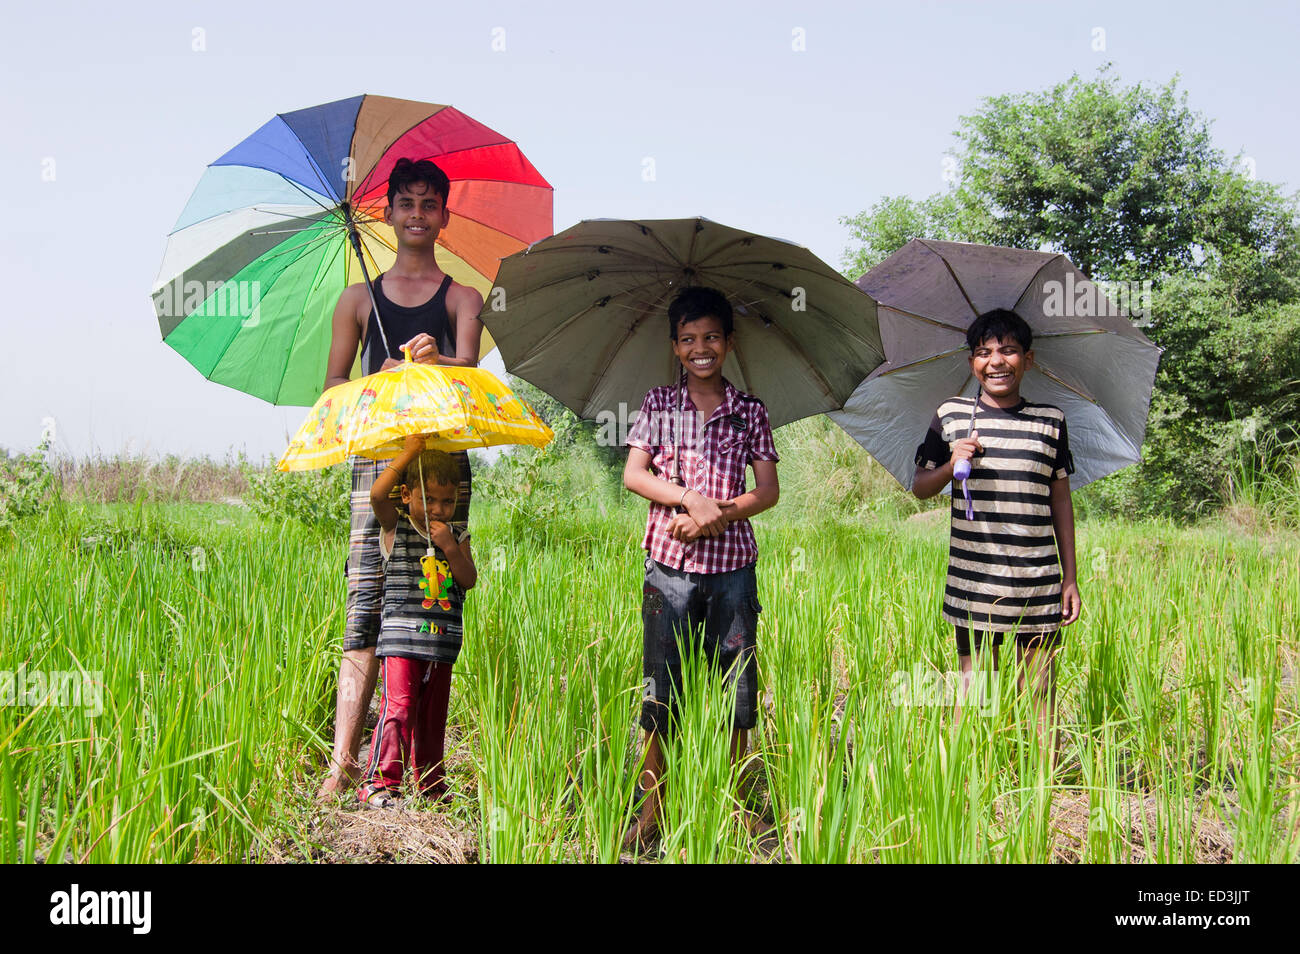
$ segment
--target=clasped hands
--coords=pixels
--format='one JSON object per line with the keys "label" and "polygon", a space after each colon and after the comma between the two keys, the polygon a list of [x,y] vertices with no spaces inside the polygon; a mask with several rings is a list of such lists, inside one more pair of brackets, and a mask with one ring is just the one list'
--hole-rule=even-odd
{"label": "clasped hands", "polygon": [[735,502],[726,500],[716,501],[706,497],[694,490],[688,490],[683,501],[688,513],[678,513],[673,515],[667,529],[670,536],[675,540],[685,543],[693,542],[703,536],[714,537],[721,535],[730,521],[725,511],[736,508]]}

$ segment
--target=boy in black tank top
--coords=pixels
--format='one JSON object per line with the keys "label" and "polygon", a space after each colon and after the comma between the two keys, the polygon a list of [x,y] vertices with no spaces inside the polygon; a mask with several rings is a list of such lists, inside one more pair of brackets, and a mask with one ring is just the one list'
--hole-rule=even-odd
{"label": "boy in black tank top", "polygon": [[[456,283],[439,269],[435,256],[438,234],[448,223],[449,178],[432,161],[399,159],[390,174],[385,220],[396,233],[397,253],[393,267],[375,280],[373,292],[382,317],[382,334],[373,314],[369,295],[363,283],[348,286],[341,295],[333,315],[333,332],[325,388],[346,382],[362,345],[362,370],[366,375],[393,367],[402,360],[402,347],[408,347],[415,362],[476,367],[482,329],[478,317],[483,301],[477,290]],[[321,789],[321,796],[342,791],[357,781],[360,771],[357,758],[364,718],[377,681],[378,663],[373,652],[378,638],[382,592],[382,566],[377,525],[370,507],[370,486],[387,462],[353,457],[352,526],[349,545],[347,619],[339,681],[334,745],[329,774]],[[467,523],[470,494],[468,455],[457,455],[461,470],[459,502],[454,522]]]}

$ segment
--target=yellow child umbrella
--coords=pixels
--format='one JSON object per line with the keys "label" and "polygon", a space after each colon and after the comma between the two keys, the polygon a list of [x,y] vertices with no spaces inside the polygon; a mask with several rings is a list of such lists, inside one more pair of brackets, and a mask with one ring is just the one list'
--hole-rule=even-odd
{"label": "yellow child umbrella", "polygon": [[400,454],[407,436],[426,434],[426,448],[447,451],[508,444],[546,445],[554,434],[530,405],[518,397],[493,374],[483,369],[413,363],[408,353],[405,361],[397,367],[332,387],[320,397],[277,464],[280,471],[317,469],[342,462],[355,453],[380,460]]}

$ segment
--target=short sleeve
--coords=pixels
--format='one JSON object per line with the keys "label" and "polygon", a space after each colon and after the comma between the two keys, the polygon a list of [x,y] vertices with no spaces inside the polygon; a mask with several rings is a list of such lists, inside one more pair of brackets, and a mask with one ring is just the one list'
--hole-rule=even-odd
{"label": "short sleeve", "polygon": [[635,422],[627,436],[626,443],[628,447],[635,447],[653,455],[655,446],[652,442],[654,421],[657,402],[655,391],[653,389],[646,394]]}
{"label": "short sleeve", "polygon": [[937,414],[932,419],[928,430],[922,443],[918,446],[915,457],[915,463],[920,469],[931,470],[940,466],[951,458],[951,450],[948,443],[942,436],[942,426]]}
{"label": "short sleeve", "polygon": [[1075,472],[1075,467],[1069,445],[1066,421],[1062,418],[1058,435],[1055,468],[1053,472],[1053,478],[1059,480]]}
{"label": "short sleeve", "polygon": [[765,405],[760,401],[753,401],[751,408],[751,425],[753,432],[748,461],[769,461],[776,462],[780,459],[775,447],[768,414]]}
{"label": "short sleeve", "polygon": [[392,531],[393,536],[392,540],[386,541],[387,532],[381,527],[378,531],[381,556],[385,564],[390,559],[395,542],[396,528]]}

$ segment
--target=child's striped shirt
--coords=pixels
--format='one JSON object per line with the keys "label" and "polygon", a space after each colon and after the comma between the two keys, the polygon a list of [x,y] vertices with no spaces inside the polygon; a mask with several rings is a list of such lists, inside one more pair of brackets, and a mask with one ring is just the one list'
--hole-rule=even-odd
{"label": "child's striped shirt", "polygon": [[[1047,633],[1059,628],[1061,617],[1061,575],[1050,507],[1050,484],[1074,471],[1063,412],[1054,406],[1023,402],[1015,408],[1003,409],[979,403],[973,426],[985,451],[972,459],[972,472],[967,482],[973,504],[973,519],[967,520],[965,498],[958,482],[953,485],[949,565],[943,603],[943,619],[955,625],[988,632]],[[951,459],[951,445],[969,435],[974,398],[954,397],[941,404],[923,443],[917,450],[916,464],[923,469],[934,469]]]}

